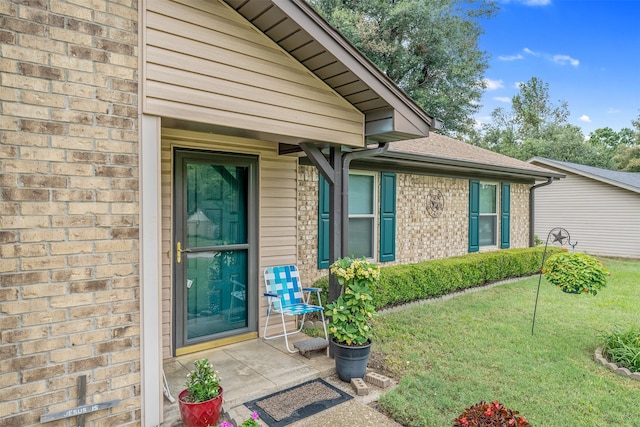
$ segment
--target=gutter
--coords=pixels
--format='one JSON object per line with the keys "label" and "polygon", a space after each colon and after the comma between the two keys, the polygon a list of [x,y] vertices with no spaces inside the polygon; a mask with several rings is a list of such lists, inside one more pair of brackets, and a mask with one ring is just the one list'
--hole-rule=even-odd
{"label": "gutter", "polygon": [[535,197],[534,193],[535,189],[543,187],[549,185],[554,181],[554,177],[548,177],[546,182],[532,186],[530,189],[529,198],[529,212],[530,216],[529,227],[529,246],[533,248],[535,244],[534,237],[535,213]]}
{"label": "gutter", "polygon": [[493,164],[488,164],[475,162],[468,160],[453,159],[435,156],[393,151],[380,157],[386,159],[391,159],[408,164],[414,163],[418,167],[424,167],[426,163],[441,166],[457,169],[491,172],[498,172],[511,175],[516,175],[531,178],[531,177],[540,178],[549,178],[551,173],[556,178],[562,178],[566,175],[560,173],[556,173],[547,170],[543,171],[538,171],[530,169],[524,169],[511,166],[504,166]]}

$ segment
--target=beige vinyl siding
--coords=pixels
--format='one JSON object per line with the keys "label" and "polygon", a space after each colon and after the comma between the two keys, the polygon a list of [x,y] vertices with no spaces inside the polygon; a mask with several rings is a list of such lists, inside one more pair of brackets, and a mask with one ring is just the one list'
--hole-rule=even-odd
{"label": "beige vinyl siding", "polygon": [[172,263],[170,257],[166,256],[172,245],[172,188],[173,184],[172,155],[173,148],[194,148],[211,151],[258,155],[259,197],[259,209],[258,218],[259,228],[258,245],[259,282],[251,285],[259,287],[259,329],[257,333],[262,334],[266,313],[266,299],[261,296],[264,292],[262,273],[264,267],[281,264],[296,264],[297,221],[296,217],[297,189],[297,157],[278,156],[276,143],[162,128],[162,166],[161,170],[162,194],[162,251],[163,255],[162,282],[162,338],[163,358],[172,357],[172,273]]}
{"label": "beige vinyl siding", "polygon": [[257,30],[231,9],[218,1],[191,0],[185,1],[155,0],[149,3],[146,18],[146,33],[143,99],[143,113],[290,137],[298,139],[332,142],[361,147],[364,142],[364,115],[337,94],[303,66],[287,54],[274,42]]}
{"label": "beige vinyl siding", "polygon": [[535,190],[535,234],[541,239],[545,241],[550,230],[555,227],[563,227],[570,233],[572,242],[577,242],[576,251],[600,255],[640,258],[640,221],[638,213],[640,209],[640,194],[566,171],[559,171],[566,174],[566,178],[547,186]]}

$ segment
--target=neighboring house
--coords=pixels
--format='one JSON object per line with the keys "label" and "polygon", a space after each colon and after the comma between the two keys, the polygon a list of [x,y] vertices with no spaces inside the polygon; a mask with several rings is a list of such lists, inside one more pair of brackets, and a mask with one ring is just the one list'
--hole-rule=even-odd
{"label": "neighboring house", "polygon": [[[266,266],[293,263],[316,269],[318,245],[305,249],[319,228],[317,169],[299,164],[299,146],[312,152],[363,149],[370,143],[390,143],[391,149],[380,157],[353,162],[354,185],[376,203],[353,199],[355,230],[370,230],[381,221],[380,235],[360,235],[359,247],[383,253],[378,261],[396,263],[443,257],[488,248],[526,245],[529,189],[538,180],[550,179],[557,174],[433,135],[423,140],[438,123],[411,100],[301,0],[246,1],[242,0],[126,0],[118,1],[17,1],[0,3],[2,30],[0,149],[0,426],[39,426],[41,415],[76,407],[78,376],[87,375],[88,404],[120,399],[117,407],[85,415],[88,425],[157,426],[163,421],[162,360],[235,341],[257,339],[264,324],[266,301],[261,295],[261,272]],[[385,191],[381,199],[376,190],[381,183]]]}
{"label": "neighboring house", "polygon": [[[358,256],[365,256],[385,265],[401,264],[460,255],[472,252],[512,247],[521,248],[530,246],[530,197],[536,180],[544,182],[560,178],[562,174],[431,132],[428,138],[392,142],[387,153],[351,163],[349,190],[349,253]],[[328,214],[326,182],[305,158],[301,158],[298,176],[298,265],[307,282],[324,275],[328,266],[326,218]]]}
{"label": "neighboring house", "polygon": [[535,209],[535,234],[544,241],[553,227],[563,227],[570,233],[572,242],[577,242],[576,251],[599,255],[640,259],[640,222],[639,218],[640,206],[640,172],[622,172],[536,157],[529,160],[530,164],[537,165],[564,174],[566,178],[550,186],[536,190]]}

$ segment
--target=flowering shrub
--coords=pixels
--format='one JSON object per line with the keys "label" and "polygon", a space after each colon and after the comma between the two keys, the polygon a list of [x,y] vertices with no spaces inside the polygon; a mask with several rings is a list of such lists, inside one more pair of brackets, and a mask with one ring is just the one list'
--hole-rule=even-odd
{"label": "flowering shrub", "polygon": [[[251,416],[251,417],[246,420],[242,423],[240,427],[262,427],[262,424],[260,424],[261,419],[260,421],[259,415],[258,413],[254,411]],[[221,423],[219,427],[235,427],[232,423],[225,421]]]}
{"label": "flowering shrub", "polygon": [[220,378],[217,373],[207,359],[203,359],[194,361],[195,370],[189,373],[185,385],[189,393],[183,400],[192,403],[197,403],[206,401],[214,398],[218,396],[220,392]]}
{"label": "flowering shrub", "polygon": [[600,289],[606,286],[607,280],[609,273],[599,260],[588,255],[580,253],[561,252],[553,255],[548,258],[542,271],[548,281],[559,287],[564,291],[570,293],[589,293],[596,295]]}
{"label": "flowering shrub", "polygon": [[454,419],[454,427],[472,427],[476,426],[499,427],[503,426],[524,427],[531,427],[531,424],[523,417],[518,417],[519,412],[510,410],[506,408],[497,401],[490,403],[482,401],[467,408],[459,417]]}
{"label": "flowering shrub", "polygon": [[329,330],[336,341],[342,344],[358,346],[364,345],[372,336],[371,322],[375,312],[375,308],[371,294],[370,289],[377,281],[380,276],[380,270],[378,266],[368,262],[365,258],[355,259],[346,257],[336,260],[331,266],[331,271],[343,288],[341,295],[335,302],[326,305],[326,314],[329,318]]}

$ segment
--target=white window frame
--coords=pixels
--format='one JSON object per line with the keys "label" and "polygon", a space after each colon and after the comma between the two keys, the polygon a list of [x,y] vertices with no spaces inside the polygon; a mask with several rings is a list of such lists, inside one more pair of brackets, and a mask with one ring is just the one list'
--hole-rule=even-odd
{"label": "white window frame", "polygon": [[[375,261],[377,256],[378,240],[378,216],[380,207],[379,206],[379,181],[377,172],[361,171],[350,171],[349,173],[350,177],[354,175],[367,176],[373,177],[372,188],[372,214],[348,214],[349,223],[352,218],[371,218],[372,222],[371,229],[372,229],[371,250],[372,256],[366,258],[371,261]],[[351,178],[349,192],[351,199]],[[350,253],[345,255],[351,255]]]}
{"label": "white window frame", "polygon": [[[482,206],[482,185],[491,185],[495,187],[495,212],[492,214],[490,214],[479,212],[479,220],[483,217],[495,217],[494,241],[496,243],[492,245],[484,245],[481,243],[480,236],[478,236],[479,247],[480,251],[485,250],[493,250],[499,248],[499,236],[500,220],[499,216],[500,208],[500,192],[501,188],[499,182],[489,181],[480,181],[479,195],[478,193],[480,206]],[[480,233],[480,225],[478,228],[478,233]]]}

